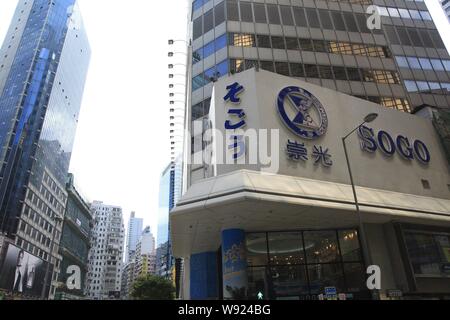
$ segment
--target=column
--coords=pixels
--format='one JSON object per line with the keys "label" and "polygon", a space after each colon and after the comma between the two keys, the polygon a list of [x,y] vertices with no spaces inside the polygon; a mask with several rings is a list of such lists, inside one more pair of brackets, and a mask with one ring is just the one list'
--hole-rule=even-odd
{"label": "column", "polygon": [[247,298],[248,285],[247,272],[247,265],[245,241],[245,234],[244,230],[236,229],[231,229],[222,231],[222,253],[223,275],[223,296],[225,300],[238,300]]}

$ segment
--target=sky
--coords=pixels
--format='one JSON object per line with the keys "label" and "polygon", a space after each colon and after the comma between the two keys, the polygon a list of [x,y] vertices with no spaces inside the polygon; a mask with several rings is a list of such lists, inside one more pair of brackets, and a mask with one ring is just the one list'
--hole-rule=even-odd
{"label": "sky", "polygon": [[[126,224],[131,211],[136,211],[136,216],[144,219],[144,224],[152,226],[152,231],[156,233],[158,206],[159,179],[162,171],[170,161],[168,89],[168,39],[185,39],[189,0],[166,0],[157,2],[148,0],[78,0],[92,50],[92,57],[84,94],[71,164],[71,172],[75,174],[76,183],[88,200],[99,200],[109,204],[122,206]],[[450,48],[449,25],[444,13],[437,0],[425,0],[434,19],[449,50]],[[0,41],[3,40],[18,0],[0,0]],[[173,51],[180,51],[183,43],[179,42]]]}
{"label": "sky", "polygon": [[[157,2],[148,0],[78,0],[92,50],[92,55],[80,115],[70,169],[75,175],[76,183],[88,200],[99,200],[107,204],[121,206],[124,211],[124,218],[126,224],[131,211],[136,211],[136,216],[144,219],[144,225],[151,225],[152,231],[156,233],[158,206],[159,179],[163,169],[170,163],[169,118],[168,39],[185,39],[187,22],[187,0],[166,0]],[[17,4],[19,0],[0,0],[0,42],[3,40]],[[182,61],[186,58],[181,56]]]}

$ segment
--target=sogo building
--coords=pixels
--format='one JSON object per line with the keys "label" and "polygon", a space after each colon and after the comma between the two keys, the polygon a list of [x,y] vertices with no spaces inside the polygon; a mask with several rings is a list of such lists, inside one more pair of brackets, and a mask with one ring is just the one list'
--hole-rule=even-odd
{"label": "sogo building", "polygon": [[[426,108],[413,115],[390,109],[306,82],[268,72],[252,69],[217,81],[214,86],[208,127],[224,132],[228,129],[278,130],[279,135],[268,146],[279,162],[279,170],[270,173],[262,164],[220,164],[219,159],[226,154],[249,160],[249,139],[233,138],[224,142],[216,134],[204,150],[203,159],[212,159],[212,164],[203,165],[202,174],[210,177],[194,181],[171,214],[170,221],[174,256],[185,259],[182,297],[186,299],[258,299],[318,299],[331,288],[343,299],[369,299],[370,295],[365,285],[366,273],[364,254],[369,254],[371,262],[381,268],[381,299],[400,292],[406,298],[450,298],[450,184],[449,167],[442,145],[430,119],[432,110]],[[358,219],[341,138],[360,125],[365,116],[376,112],[379,116],[374,122],[364,125],[346,140],[369,251],[362,251]]]}

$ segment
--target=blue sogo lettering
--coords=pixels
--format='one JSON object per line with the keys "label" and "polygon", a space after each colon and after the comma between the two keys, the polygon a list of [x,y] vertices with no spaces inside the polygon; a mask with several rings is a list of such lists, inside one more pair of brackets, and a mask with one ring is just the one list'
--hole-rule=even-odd
{"label": "blue sogo lettering", "polygon": [[395,143],[394,142],[391,136],[385,131],[381,130],[378,134],[378,143],[381,150],[389,157],[393,156],[396,151]]}
{"label": "blue sogo lettering", "polygon": [[407,137],[400,135],[394,140],[390,134],[383,130],[379,131],[376,139],[374,130],[365,126],[361,126],[357,132],[361,142],[361,147],[365,152],[374,153],[379,148],[384,154],[390,157],[393,156],[396,152],[403,158],[410,161],[416,159],[423,164],[429,164],[431,160],[431,155],[425,143],[420,140],[415,140],[411,146],[410,140]]}
{"label": "blue sogo lettering", "polygon": [[399,135],[396,140],[397,148],[400,155],[404,158],[408,160],[413,160],[414,158],[413,150],[409,141],[409,139],[401,135]]}
{"label": "blue sogo lettering", "polygon": [[373,129],[370,128],[365,126],[361,126],[358,131],[358,134],[360,138],[361,142],[361,148],[365,151],[372,153],[376,151],[378,147],[376,142],[374,138],[374,133]]}
{"label": "blue sogo lettering", "polygon": [[424,164],[428,164],[430,162],[431,158],[430,154],[426,146],[422,141],[418,140],[417,139],[414,143],[414,150],[418,160]]}

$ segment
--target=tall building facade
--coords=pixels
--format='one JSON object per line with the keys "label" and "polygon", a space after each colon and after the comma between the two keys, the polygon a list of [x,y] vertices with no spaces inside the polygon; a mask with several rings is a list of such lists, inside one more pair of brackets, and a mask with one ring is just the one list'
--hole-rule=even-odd
{"label": "tall building facade", "polygon": [[448,0],[440,0],[441,5],[444,10],[445,13],[450,23],[450,1]]}
{"label": "tall building facade", "polygon": [[91,211],[94,218],[94,224],[91,239],[91,249],[89,253],[89,265],[88,280],[86,286],[86,293],[87,298],[96,300],[119,299],[121,290],[122,268],[123,251],[125,236],[125,231],[123,221],[122,209],[119,207],[107,205],[97,201],[94,201],[91,206]]}
{"label": "tall building facade", "polygon": [[[172,250],[175,258],[184,258],[183,299],[328,299],[327,287],[338,293],[330,298],[349,299],[392,298],[392,288],[408,299],[449,298],[447,271],[449,266],[450,218],[443,207],[438,209],[437,202],[449,207],[448,180],[448,113],[450,102],[450,57],[423,0],[380,1],[266,0],[245,1],[195,0],[192,4],[190,45],[192,53],[187,127],[192,135],[184,158],[188,164],[186,185],[188,189],[170,215]],[[227,144],[216,131],[211,140],[204,140],[205,131],[212,127],[224,135],[238,128],[278,131],[279,144],[271,142],[272,154],[279,168],[269,174],[260,159],[254,164],[248,164],[251,150],[246,141]],[[366,267],[373,264],[380,266],[384,277],[380,291],[370,293],[366,284]],[[371,14],[366,13],[370,5],[376,5],[381,19],[381,29],[368,29]],[[238,150],[233,156],[243,161],[222,165],[225,155]],[[369,114],[377,114],[376,121],[359,126]],[[356,182],[354,194],[350,185],[349,168]],[[198,153],[205,163],[195,163]],[[419,197],[420,207],[412,204]]]}
{"label": "tall building facade", "polygon": [[[68,195],[65,187],[79,113],[90,57],[90,50],[81,15],[75,0],[64,0],[52,2],[41,0],[20,0],[1,50],[0,63],[0,228],[21,248],[27,252],[51,263],[54,268],[54,274],[49,277],[55,281],[64,270],[60,269],[62,256],[57,252],[63,225],[61,219],[64,215]],[[50,298],[55,292],[54,282],[50,291]],[[54,247],[51,244],[54,237]]]}
{"label": "tall building facade", "polygon": [[[420,0],[385,1],[381,0],[369,1],[279,0],[275,1],[197,0],[192,2],[191,30],[192,52],[190,107],[188,111],[190,122],[205,119],[209,112],[213,84],[218,78],[250,69],[254,67],[296,78],[408,113],[423,104],[446,108],[450,105],[450,57],[424,2]],[[369,30],[367,26],[368,15],[365,10],[372,4],[377,5],[381,16],[381,29]],[[187,170],[187,185],[205,177],[206,167],[196,165]],[[202,149],[201,133],[196,135],[191,124],[191,154],[195,153]]]}
{"label": "tall building facade", "polygon": [[[91,230],[93,226],[93,219],[89,205],[76,188],[73,174],[69,174],[67,179],[66,190],[68,195],[63,227],[59,248],[59,252],[63,258],[61,264],[61,269],[67,271],[72,266],[77,266],[80,270],[81,279],[80,284],[80,289],[71,289],[66,286],[57,289],[57,294],[60,293],[60,300],[67,294],[71,296],[80,298],[84,297],[85,287],[87,279],[88,267],[88,262],[90,246]],[[63,272],[59,275],[58,282],[62,284],[66,284],[67,280],[71,273]]]}
{"label": "tall building facade", "polygon": [[126,254],[125,259],[126,262],[130,261],[135,254],[136,250],[136,246],[141,236],[143,229],[143,219],[141,218],[136,218],[135,213],[136,212],[132,212],[130,218],[128,225],[127,232]]}
{"label": "tall building facade", "polygon": [[150,228],[148,225],[143,231],[136,246],[136,250],[128,262],[125,263],[123,270],[121,288],[121,298],[125,300],[130,299],[134,282],[138,278],[150,274],[156,274],[156,263],[155,240]]}
{"label": "tall building facade", "polygon": [[170,239],[169,234],[170,230],[169,219],[169,215],[175,204],[175,177],[176,173],[171,163],[165,169],[162,174],[160,179],[159,198],[159,204],[158,223],[156,247],[156,273],[161,276],[171,278],[172,276],[171,270],[175,262],[172,256]]}

